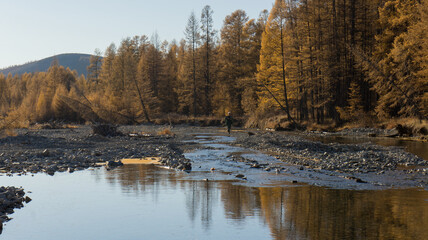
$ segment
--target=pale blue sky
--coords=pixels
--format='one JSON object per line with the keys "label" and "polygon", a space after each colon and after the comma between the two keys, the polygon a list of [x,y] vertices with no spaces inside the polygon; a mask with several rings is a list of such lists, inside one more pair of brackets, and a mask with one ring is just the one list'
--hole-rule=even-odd
{"label": "pale blue sky", "polygon": [[224,18],[235,10],[240,9],[244,10],[250,18],[256,18],[263,9],[271,9],[274,0],[148,0],[62,0],[0,0],[0,69],[5,67],[24,63],[63,53],[93,53],[97,47],[103,52],[112,42],[118,45],[123,38],[139,35],[146,35],[150,37],[156,30],[161,40],[170,41],[174,39],[178,41],[184,37],[183,33],[189,16],[193,10],[199,19],[202,8],[206,5],[210,5],[214,12],[214,25],[217,30],[221,28]]}

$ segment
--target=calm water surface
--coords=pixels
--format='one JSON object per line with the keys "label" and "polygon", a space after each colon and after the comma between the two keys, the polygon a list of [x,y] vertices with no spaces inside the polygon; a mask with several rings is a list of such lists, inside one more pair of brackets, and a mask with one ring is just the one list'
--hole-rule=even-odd
{"label": "calm water surface", "polygon": [[428,191],[417,189],[366,191],[338,190],[312,186],[284,187],[249,187],[230,181],[202,181],[186,180],[188,173],[173,171],[152,166],[136,165],[128,165],[111,171],[100,169],[77,172],[72,174],[62,173],[51,176],[40,174],[33,176],[19,176],[12,177],[0,176],[1,185],[23,186],[33,201],[10,216],[15,218],[6,224],[0,239],[12,240],[89,239],[258,239],[428,239]]}
{"label": "calm water surface", "polygon": [[384,146],[396,146],[404,148],[408,152],[412,153],[428,161],[428,142],[417,141],[407,140],[397,138],[377,137],[372,138],[360,137],[338,136],[319,136],[315,137],[305,137],[311,140],[319,141],[323,143],[331,143],[352,144],[371,143]]}

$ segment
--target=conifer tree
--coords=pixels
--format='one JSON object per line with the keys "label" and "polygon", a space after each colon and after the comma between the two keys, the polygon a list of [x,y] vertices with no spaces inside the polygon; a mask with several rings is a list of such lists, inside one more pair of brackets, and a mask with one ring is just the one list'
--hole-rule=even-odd
{"label": "conifer tree", "polygon": [[215,35],[216,33],[213,28],[213,11],[209,5],[206,5],[203,9],[201,15],[201,30],[202,50],[201,48],[202,53],[201,57],[204,63],[204,68],[203,72],[205,81],[204,85],[204,98],[205,98],[204,102],[205,114],[208,115],[212,113],[212,108],[211,104],[212,98],[212,88],[213,62],[214,58],[213,57],[213,51],[215,39]]}
{"label": "conifer tree", "polygon": [[379,21],[383,29],[382,33],[376,36],[377,40],[377,47],[374,53],[374,62],[379,62],[379,67],[372,69],[372,78],[375,79],[374,86],[379,95],[378,105],[376,106],[377,115],[384,118],[402,116],[413,116],[422,117],[418,97],[421,93],[415,92],[415,83],[417,82],[415,74],[418,68],[413,59],[416,53],[418,48],[415,43],[408,41],[408,33],[409,27],[416,24],[418,20],[416,6],[416,2],[412,0],[390,0],[380,9],[379,16]]}
{"label": "conifer tree", "polygon": [[393,60],[393,66],[392,73],[396,81],[398,92],[396,88],[392,92],[400,94],[395,98],[400,102],[401,108],[398,112],[399,116],[412,117],[418,117],[424,120],[428,118],[426,102],[426,98],[428,89],[428,79],[423,74],[426,70],[426,65],[428,60],[427,41],[428,36],[426,32],[428,28],[425,24],[427,23],[427,12],[426,0],[420,4],[415,5],[414,9],[419,9],[414,13],[407,13],[411,16],[403,16],[410,20],[408,31],[396,37],[393,44],[393,48],[390,54]]}
{"label": "conifer tree", "polygon": [[286,14],[286,5],[284,0],[276,0],[274,5],[270,13],[262,39],[260,62],[260,64],[257,78],[259,82],[264,88],[261,94],[261,98],[268,99],[272,99],[272,104],[279,104],[286,114],[289,120],[292,120],[290,112],[289,102],[287,90],[288,79],[286,79],[285,56],[284,46],[285,42],[285,27],[287,15]]}
{"label": "conifer tree", "polygon": [[236,10],[225,18],[223,26],[221,30],[221,40],[219,65],[221,65],[221,74],[220,81],[216,87],[217,96],[215,101],[217,105],[218,113],[223,115],[226,110],[234,112],[237,115],[242,114],[243,110],[242,103],[242,96],[243,88],[239,81],[239,79],[246,77],[246,54],[248,54],[245,50],[245,38],[244,29],[245,25],[249,19],[245,11],[241,10]]}
{"label": "conifer tree", "polygon": [[87,68],[87,73],[88,71],[87,78],[88,82],[93,83],[96,85],[99,83],[101,66],[102,62],[101,52],[99,49],[95,49],[94,53],[90,58],[90,63],[88,67]]}
{"label": "conifer tree", "polygon": [[0,114],[5,115],[9,110],[10,94],[8,84],[4,75],[2,74],[4,73],[0,73]]}
{"label": "conifer tree", "polygon": [[191,71],[190,75],[192,83],[192,97],[193,103],[192,101],[193,115],[195,118],[198,113],[197,110],[198,98],[199,100],[197,88],[199,88],[197,78],[197,71],[196,67],[197,61],[197,50],[200,41],[199,24],[193,11],[189,18],[185,31],[185,35],[186,43],[190,60],[191,65],[190,70]]}
{"label": "conifer tree", "polygon": [[163,108],[163,112],[168,113],[177,112],[179,103],[178,102],[178,97],[175,90],[177,89],[178,85],[178,65],[179,63],[177,55],[178,55],[178,47],[175,41],[170,44],[164,44],[166,47],[164,51],[166,52],[165,58],[164,60],[165,64],[163,77],[164,81],[162,89]]}

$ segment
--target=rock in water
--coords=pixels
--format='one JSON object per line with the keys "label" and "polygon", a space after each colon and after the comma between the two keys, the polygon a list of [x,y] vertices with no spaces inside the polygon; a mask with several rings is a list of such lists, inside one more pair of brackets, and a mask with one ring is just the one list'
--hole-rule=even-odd
{"label": "rock in water", "polygon": [[118,161],[108,161],[107,164],[108,167],[116,167],[123,166],[123,164],[120,160]]}
{"label": "rock in water", "polygon": [[116,161],[110,160],[112,161],[108,161],[105,166],[107,170],[111,170],[117,167],[123,166],[123,163],[119,160],[120,161]]}

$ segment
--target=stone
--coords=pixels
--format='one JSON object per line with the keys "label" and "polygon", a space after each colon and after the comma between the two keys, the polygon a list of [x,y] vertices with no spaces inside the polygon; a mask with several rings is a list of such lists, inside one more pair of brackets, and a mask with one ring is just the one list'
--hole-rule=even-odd
{"label": "stone", "polygon": [[123,166],[123,164],[120,160],[118,161],[111,161],[113,160],[107,162],[107,164],[108,167],[116,167]]}
{"label": "stone", "polygon": [[259,164],[255,163],[256,164],[252,164],[251,167],[252,168],[261,168],[261,166]]}
{"label": "stone", "polygon": [[47,149],[43,150],[43,151],[41,155],[44,157],[48,157],[50,154],[49,150]]}

